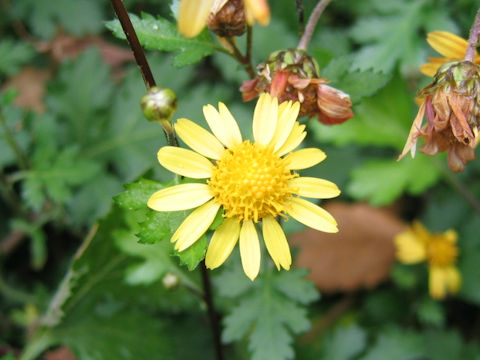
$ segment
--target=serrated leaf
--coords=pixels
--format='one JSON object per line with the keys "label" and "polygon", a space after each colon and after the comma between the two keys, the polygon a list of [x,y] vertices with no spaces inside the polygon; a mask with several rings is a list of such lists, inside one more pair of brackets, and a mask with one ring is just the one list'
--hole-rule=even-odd
{"label": "serrated leaf", "polygon": [[174,255],[180,258],[180,264],[187,266],[188,270],[193,271],[197,266],[205,257],[208,244],[205,234],[198,239],[195,243],[188,248],[181,252],[174,251]]}
{"label": "serrated leaf", "polygon": [[393,328],[382,332],[375,344],[361,360],[383,360],[387,358],[390,360],[403,360],[407,359],[412,360],[423,359],[426,354],[422,336],[418,333]]}
{"label": "serrated leaf", "polygon": [[361,70],[357,69],[352,71],[352,64],[353,60],[349,57],[345,57],[332,60],[321,72],[321,76],[326,78],[331,81],[331,85],[350,95],[351,100],[354,104],[360,101],[362,98],[372,96],[390,80],[391,75],[371,69]]}
{"label": "serrated leaf", "polygon": [[28,23],[35,34],[43,38],[50,38],[54,36],[58,29],[59,25],[69,33],[76,35],[80,35],[96,33],[100,31],[102,27],[103,11],[101,4],[93,0],[58,0],[54,1],[46,0],[24,0],[13,2],[13,13],[23,19]]}
{"label": "serrated leaf", "polygon": [[427,156],[419,155],[415,159],[405,158],[398,162],[394,159],[386,160],[373,160],[368,162],[352,171],[352,180],[347,188],[347,192],[353,197],[360,200],[367,200],[373,205],[377,206],[390,204],[404,192],[417,195],[436,183],[441,177],[441,171]]}
{"label": "serrated leaf", "polygon": [[[325,126],[315,121],[308,124],[313,131],[317,140],[321,142],[329,141],[338,145],[342,145],[352,143],[364,145],[392,146],[399,150],[403,147],[413,120],[411,108],[413,104],[411,97],[407,91],[405,82],[398,76],[395,76],[390,83],[373,96],[365,99],[358,105],[354,107],[354,118],[345,123],[334,126]],[[338,70],[343,69],[340,66]]]}
{"label": "serrated leaf", "polygon": [[289,298],[305,305],[311,303],[319,298],[319,294],[314,284],[306,279],[309,271],[306,269],[299,268],[294,271],[283,271],[273,278],[272,282],[278,291],[279,291]]}
{"label": "serrated leaf", "polygon": [[373,67],[386,73],[390,72],[400,59],[405,63],[404,66],[408,66],[416,62],[416,58],[412,60],[412,54],[418,54],[419,41],[416,34],[420,26],[420,16],[424,2],[422,1],[407,3],[394,15],[373,16],[360,19],[351,30],[352,37],[357,41],[361,43],[368,43],[354,56],[354,64],[361,69],[367,69]]}
{"label": "serrated leaf", "polygon": [[126,209],[134,210],[145,209],[148,200],[152,194],[172,184],[164,184],[148,179],[140,178],[137,182],[124,185],[125,191],[115,196],[114,199],[115,201],[121,208]]}
{"label": "serrated leaf", "polygon": [[363,329],[356,325],[338,328],[331,335],[327,337],[324,343],[325,351],[324,359],[333,360],[348,360],[362,351],[366,345],[367,335]]}
{"label": "serrated leaf", "polygon": [[[240,341],[248,332],[249,336],[249,349],[252,354],[251,360],[290,359],[294,356],[292,345],[292,334],[298,334],[308,329],[310,325],[305,310],[299,303],[305,305],[313,300],[312,289],[308,289],[305,294],[292,295],[298,287],[297,280],[305,273],[279,278],[280,273],[275,272],[261,274],[248,289],[241,285],[244,295],[240,298],[239,303],[224,320],[225,327],[222,337],[225,342]],[[228,288],[233,285],[222,282],[230,280],[231,276],[225,276],[215,282],[220,289],[224,286]],[[237,276],[245,276],[241,272],[240,266],[237,266]],[[238,296],[239,291],[234,291],[227,296]],[[282,281],[281,290],[279,292],[279,285]],[[297,270],[289,270],[293,273]],[[221,291],[226,294],[225,290]]]}
{"label": "serrated leaf", "polygon": [[11,75],[18,71],[19,67],[31,60],[35,54],[34,50],[31,45],[24,42],[16,42],[10,39],[3,39],[0,43],[0,75]]}
{"label": "serrated leaf", "polygon": [[[193,64],[199,61],[204,57],[212,54],[216,51],[220,49],[211,39],[210,35],[205,31],[195,38],[189,39],[178,33],[176,25],[161,17],[155,18],[151,15],[143,13],[142,18],[130,13],[130,18],[134,27],[140,42],[147,50],[161,50],[173,52],[179,52],[174,58],[174,66],[181,67]],[[107,28],[111,30],[115,36],[122,39],[126,39],[125,35],[118,20],[113,20],[106,23]]]}

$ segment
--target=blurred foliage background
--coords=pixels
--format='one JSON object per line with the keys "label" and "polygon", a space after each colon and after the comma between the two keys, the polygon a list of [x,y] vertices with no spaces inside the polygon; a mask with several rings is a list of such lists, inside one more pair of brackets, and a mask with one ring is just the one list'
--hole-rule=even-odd
{"label": "blurred foliage background", "polygon": [[[161,126],[145,121],[138,102],[146,89],[130,52],[108,0],[1,0],[0,10],[0,359],[212,359],[214,353],[198,269],[199,255],[194,251],[180,258],[174,255],[168,239],[180,220],[175,216],[160,219],[145,206],[147,198],[161,186],[147,178],[167,183],[173,177],[158,165],[155,154],[165,141]],[[426,33],[435,30],[449,31],[466,38],[479,4],[472,0],[336,0],[323,13],[308,50],[321,66],[321,76],[351,96],[355,117],[344,124],[328,127],[311,118],[301,120],[308,124],[307,145],[320,147],[329,156],[324,163],[304,173],[334,181],[342,190],[341,198],[322,203],[339,221],[340,233],[332,236],[306,230],[292,219],[284,224],[296,252],[297,265],[290,271],[277,272],[267,260],[258,279],[252,283],[243,275],[237,255],[232,257],[222,269],[211,272],[227,359],[431,360],[480,359],[480,216],[478,206],[480,195],[480,161],[472,161],[461,175],[449,172],[444,155],[395,161],[404,144],[417,109],[414,99],[417,90],[431,81],[417,68],[435,53],[426,43]],[[176,91],[179,106],[174,118],[187,117],[205,127],[201,106],[224,101],[240,123],[243,134],[250,134],[253,103],[243,103],[238,89],[248,76],[236,60],[217,50],[220,44],[206,29],[202,34],[202,46],[192,43],[180,44],[177,33],[169,40],[155,37],[154,25],[176,32],[170,2],[155,0],[125,0],[158,84]],[[454,229],[459,233],[461,290],[442,302],[429,297],[426,264],[408,266],[397,263],[392,239],[416,218],[434,233]],[[297,46],[299,27],[294,0],[270,0],[272,19],[268,27],[253,26],[253,64],[265,61],[271,52]],[[304,0],[305,13],[308,17],[317,1]],[[237,42],[242,50],[245,40],[242,36]]]}

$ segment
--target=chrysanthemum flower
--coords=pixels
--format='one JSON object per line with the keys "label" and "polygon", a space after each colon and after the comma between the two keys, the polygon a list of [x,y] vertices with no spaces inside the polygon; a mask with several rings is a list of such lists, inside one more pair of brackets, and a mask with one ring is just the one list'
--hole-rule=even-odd
{"label": "chrysanthemum flower", "polygon": [[158,211],[175,211],[196,208],[184,221],[171,238],[176,250],[183,251],[197,241],[209,228],[220,209],[224,218],[223,223],[216,229],[209,243],[205,260],[207,268],[214,269],[223,264],[234,248],[238,240],[243,268],[246,275],[253,280],[259,274],[261,253],[259,239],[255,224],[260,223],[266,248],[277,268],[290,269],[291,255],[286,237],[276,217],[288,215],[302,223],[317,230],[334,233],[338,231],[335,219],[325,210],[313,203],[301,198],[331,198],[339,195],[340,191],[335,184],[327,180],[311,177],[301,177],[294,171],[311,167],[327,158],[324,152],[316,148],[306,148],[294,151],[301,143],[306,135],[304,126],[296,121],[299,110],[299,103],[285,102],[279,106],[276,98],[264,93],[259,99],[253,115],[253,132],[254,142],[243,140],[237,122],[224,104],[219,102],[218,110],[211,105],[204,106],[203,111],[206,120],[213,134],[188,119],[179,119],[175,125],[176,133],[192,150],[168,146],[161,148],[158,153],[158,160],[163,167],[177,174],[194,179],[206,179],[206,183],[190,183],[173,186],[154,193],[148,201],[148,207]]}
{"label": "chrysanthemum flower", "polygon": [[[441,65],[447,62],[464,59],[468,44],[466,40],[458,36],[448,32],[442,31],[434,31],[427,34],[427,41],[431,47],[445,57],[437,58],[429,57],[430,62],[424,64],[420,66],[420,69],[423,74],[433,77]],[[474,61],[476,64],[480,64],[480,57],[476,52]]]}
{"label": "chrysanthemum flower", "polygon": [[400,262],[407,264],[412,264],[427,261],[429,269],[429,292],[432,297],[438,299],[443,299],[449,293],[457,293],[461,285],[461,276],[456,266],[456,262],[459,251],[456,244],[457,238],[457,233],[453,230],[449,230],[442,234],[431,234],[420,222],[414,222],[412,226],[404,232],[399,234],[395,237],[395,243],[397,251],[396,255]]}
{"label": "chrysanthemum flower", "polygon": [[[211,13],[216,14],[232,0],[181,0],[178,21],[178,28],[180,33],[187,37],[193,37],[199,34],[205,26],[208,18]],[[244,14],[245,20],[249,25],[253,25],[254,21],[258,21],[262,25],[268,25],[270,18],[270,12],[267,0],[243,0]]]}

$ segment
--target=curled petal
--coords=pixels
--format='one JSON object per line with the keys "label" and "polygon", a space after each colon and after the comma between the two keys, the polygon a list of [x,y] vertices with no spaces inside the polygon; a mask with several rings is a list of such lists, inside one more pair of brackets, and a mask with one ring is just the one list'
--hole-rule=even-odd
{"label": "curled petal", "polygon": [[213,196],[210,192],[208,185],[199,183],[191,183],[189,184],[182,184],[166,188],[156,192],[149,198],[147,205],[152,209],[158,211],[174,211],[185,210],[195,208],[203,204],[212,198]]}

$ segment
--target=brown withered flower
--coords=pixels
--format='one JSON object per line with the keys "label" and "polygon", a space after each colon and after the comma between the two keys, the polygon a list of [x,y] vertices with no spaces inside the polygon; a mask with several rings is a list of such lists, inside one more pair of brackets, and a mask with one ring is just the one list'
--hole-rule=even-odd
{"label": "brown withered flower", "polygon": [[[474,150],[479,141],[478,130],[480,126],[480,66],[469,61],[454,61],[442,65],[435,75],[433,83],[420,90],[418,98],[421,102],[419,110],[411,128],[410,132],[403,150],[399,157],[399,161],[410,151],[413,158],[415,155],[417,142],[419,137],[424,138],[424,143],[419,150],[428,155],[434,155],[439,152],[448,151],[448,165],[453,172],[460,172],[464,170],[465,164],[476,158]],[[428,119],[422,127],[423,118]]]}
{"label": "brown withered flower", "polygon": [[243,0],[231,0],[225,1],[215,1],[207,20],[207,27],[212,31],[219,36],[224,37],[240,36],[246,31],[246,20]]}
{"label": "brown withered flower", "polygon": [[289,49],[272,53],[266,62],[259,64],[257,75],[254,79],[245,81],[240,89],[244,101],[249,101],[257,97],[264,92],[268,92],[279,99],[280,103],[288,100],[299,101],[301,106],[299,115],[312,117],[317,116],[322,123],[329,125],[342,123],[354,116],[351,108],[352,104],[349,95],[327,84],[329,80],[319,77],[319,67],[315,60],[302,50],[296,49]]}

